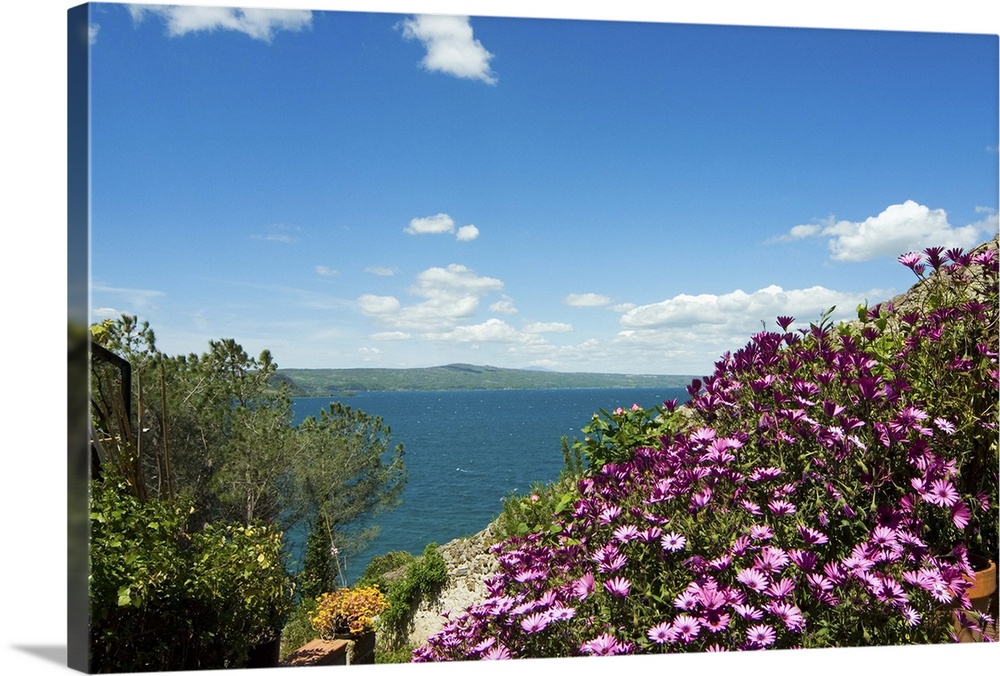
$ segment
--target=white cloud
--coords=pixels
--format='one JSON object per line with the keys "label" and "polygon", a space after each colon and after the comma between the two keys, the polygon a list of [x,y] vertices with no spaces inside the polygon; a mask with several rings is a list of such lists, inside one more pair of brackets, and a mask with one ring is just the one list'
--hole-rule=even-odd
{"label": "white cloud", "polygon": [[97,37],[100,29],[100,24],[93,23],[88,25],[88,42],[90,46],[95,45],[97,41]]}
{"label": "white cloud", "polygon": [[456,234],[456,239],[459,241],[472,241],[479,237],[479,230],[475,225],[469,224],[460,227]]}
{"label": "white cloud", "polygon": [[393,276],[397,273],[396,269],[380,266],[374,266],[368,267],[365,271],[371,274],[378,276],[388,277]]}
{"label": "white cloud", "polygon": [[612,301],[609,297],[603,295],[592,293],[584,294],[570,294],[564,298],[564,304],[574,307],[601,307],[609,305]]}
{"label": "white cloud", "polygon": [[285,243],[293,243],[298,241],[298,237],[288,233],[300,230],[298,227],[280,224],[266,226],[264,233],[251,234],[251,239],[266,241]]}
{"label": "white cloud", "polygon": [[523,328],[524,332],[530,334],[553,333],[564,333],[573,331],[572,325],[561,322],[534,322],[526,324]]}
{"label": "white cloud", "polygon": [[398,312],[401,306],[400,302],[394,296],[380,296],[372,294],[366,294],[359,297],[357,302],[364,315],[376,318],[388,317],[393,315]]}
{"label": "white cloud", "polygon": [[450,233],[454,231],[455,224],[452,218],[448,214],[440,213],[433,216],[412,219],[404,231],[413,235]]}
{"label": "white cloud", "polygon": [[464,265],[452,264],[445,268],[435,267],[420,272],[408,290],[414,295],[424,299],[421,303],[405,306],[393,296],[378,296],[367,294],[358,298],[358,305],[364,315],[390,327],[430,331],[451,330],[460,321],[472,316],[478,308],[480,299],[483,295],[503,289],[503,281],[478,275]]}
{"label": "white cloud", "polygon": [[156,290],[129,288],[111,287],[99,282],[94,282],[91,288],[93,292],[113,295],[122,298],[133,308],[147,308],[155,298],[166,296],[165,292]]}
{"label": "white cloud", "polygon": [[626,329],[667,328],[697,328],[708,331],[719,331],[746,338],[762,328],[761,321],[771,330],[775,328],[774,321],[778,315],[792,315],[804,324],[817,320],[823,312],[836,305],[833,320],[853,318],[858,305],[867,301],[873,303],[892,295],[891,290],[874,289],[864,293],[837,291],[818,286],[802,289],[785,290],[775,284],[751,293],[738,290],[722,295],[704,294],[694,296],[682,294],[657,303],[639,306],[623,314],[619,322]]}
{"label": "white cloud", "polygon": [[374,340],[385,341],[399,341],[411,339],[411,334],[406,332],[396,331],[391,332],[381,332],[370,335],[370,338]]}
{"label": "white cloud", "polygon": [[119,317],[122,313],[114,308],[109,307],[93,308],[91,312],[92,317],[102,319],[115,318]]}
{"label": "white cloud", "polygon": [[320,265],[316,267],[315,272],[321,276],[330,277],[335,277],[340,275],[338,270],[327,267],[327,266]]}
{"label": "white cloud", "polygon": [[501,299],[490,306],[490,311],[506,314],[515,314],[519,312],[510,296],[503,295]]}
{"label": "white cloud", "polygon": [[448,214],[440,213],[432,216],[411,219],[409,224],[403,231],[411,235],[440,234],[450,234],[455,233],[457,241],[472,241],[479,237],[479,229],[474,225],[465,225],[458,228],[456,233],[455,222]]}
{"label": "white cloud", "polygon": [[978,244],[985,233],[995,229],[996,217],[961,227],[953,227],[948,221],[946,212],[942,209],[932,209],[908,199],[902,204],[891,205],[879,214],[857,222],[843,220],[837,221],[832,217],[819,224],[797,225],[775,240],[788,241],[812,237],[826,237],[833,261],[860,262],[883,256],[893,258],[909,251],[918,251],[930,246],[970,248]]}
{"label": "white cloud", "polygon": [[168,36],[177,37],[193,32],[221,30],[230,30],[240,32],[263,42],[270,42],[277,30],[300,31],[312,25],[312,13],[307,10],[215,7],[195,6],[133,5],[127,6],[134,22],[141,22],[148,15],[158,16],[166,22]]}
{"label": "white cloud", "polygon": [[426,337],[433,340],[464,343],[501,342],[501,343],[518,342],[524,340],[524,335],[502,320],[492,318],[480,324],[460,326],[456,327],[450,331],[441,333],[429,333]]}
{"label": "white cloud", "polygon": [[462,78],[482,81],[488,84],[495,84],[497,80],[490,66],[490,61],[493,57],[475,37],[468,17],[433,15],[418,15],[401,23],[404,38],[419,40],[427,51],[420,65],[431,72],[440,72]]}

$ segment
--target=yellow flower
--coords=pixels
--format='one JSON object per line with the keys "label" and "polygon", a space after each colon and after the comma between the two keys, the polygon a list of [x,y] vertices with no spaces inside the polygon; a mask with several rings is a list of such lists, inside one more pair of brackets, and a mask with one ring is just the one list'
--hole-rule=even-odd
{"label": "yellow flower", "polygon": [[310,620],[313,626],[322,636],[329,638],[336,634],[347,633],[357,634],[370,630],[374,625],[374,619],[387,609],[389,605],[381,591],[376,586],[352,589],[346,588],[324,594],[317,599],[318,606],[310,615]]}

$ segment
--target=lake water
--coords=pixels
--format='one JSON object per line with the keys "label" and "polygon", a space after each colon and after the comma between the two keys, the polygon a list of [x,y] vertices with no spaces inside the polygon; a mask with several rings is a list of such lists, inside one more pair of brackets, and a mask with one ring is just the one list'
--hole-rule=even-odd
{"label": "lake water", "polygon": [[[646,409],[676,397],[680,403],[689,399],[685,388],[657,388],[653,389],[605,389],[364,392],[338,399],[346,405],[380,417],[391,429],[392,443],[403,443],[409,476],[398,508],[379,517],[380,535],[364,553],[346,564],[347,583],[353,583],[371,558],[397,549],[420,555],[428,542],[443,543],[479,532],[500,513],[502,499],[512,492],[526,493],[533,483],[555,480],[563,468],[560,438],[582,438],[581,429],[599,409],[629,408],[634,402]],[[294,398],[295,424],[309,415],[316,415],[335,398]],[[301,543],[302,533],[288,533],[293,550]]]}

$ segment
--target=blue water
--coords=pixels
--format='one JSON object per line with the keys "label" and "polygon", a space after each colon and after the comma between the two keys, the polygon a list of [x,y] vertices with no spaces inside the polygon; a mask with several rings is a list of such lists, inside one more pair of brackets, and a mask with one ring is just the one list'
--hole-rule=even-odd
{"label": "blue water", "polygon": [[[684,401],[689,397],[684,387],[649,389],[594,389],[398,392],[364,392],[338,399],[344,404],[382,418],[391,430],[392,443],[403,443],[409,479],[402,493],[402,505],[374,520],[380,527],[379,537],[362,554],[347,562],[345,573],[348,584],[356,580],[372,557],[396,550],[420,554],[428,542],[442,543],[480,531],[500,513],[502,499],[512,492],[526,493],[533,483],[555,480],[563,468],[560,437],[581,438],[580,430],[599,409],[629,408],[634,402],[646,409],[673,398]],[[327,407],[334,398],[294,398],[295,424]],[[302,533],[290,532],[289,539],[294,559],[301,553]]]}

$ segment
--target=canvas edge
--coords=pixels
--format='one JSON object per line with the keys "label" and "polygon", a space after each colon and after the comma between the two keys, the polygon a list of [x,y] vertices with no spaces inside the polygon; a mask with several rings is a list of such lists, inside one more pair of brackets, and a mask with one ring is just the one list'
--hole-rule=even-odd
{"label": "canvas edge", "polygon": [[90,70],[90,51],[89,40],[90,6],[84,4],[67,9],[67,308],[68,312],[67,431],[68,448],[67,469],[67,667],[87,673],[90,671],[89,652],[89,456],[87,441],[89,337],[87,320],[89,312],[90,112],[89,90]]}

